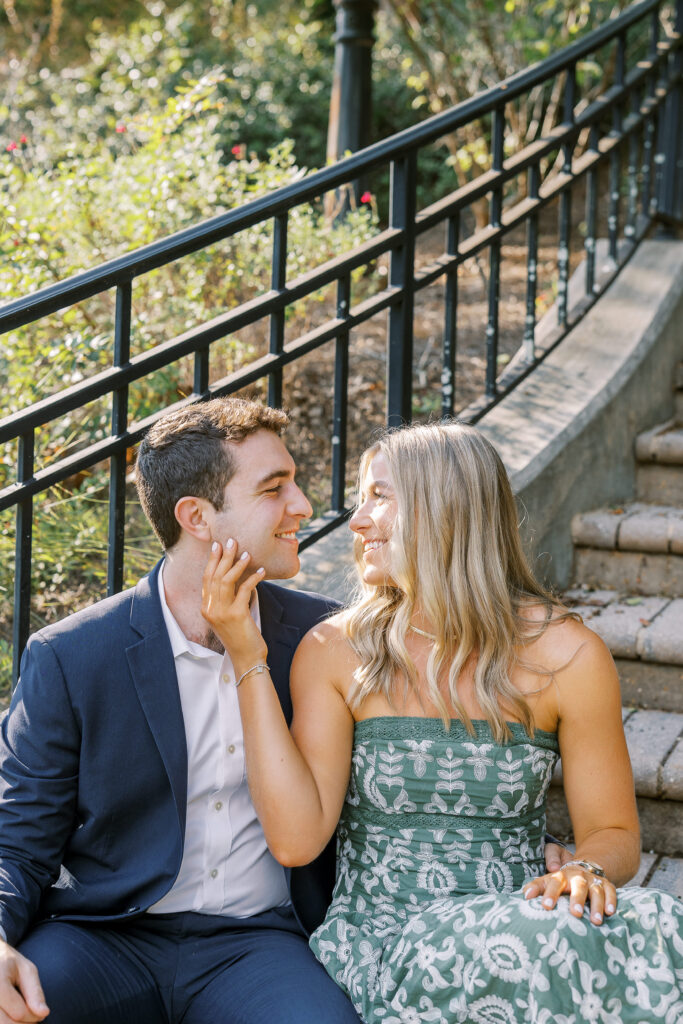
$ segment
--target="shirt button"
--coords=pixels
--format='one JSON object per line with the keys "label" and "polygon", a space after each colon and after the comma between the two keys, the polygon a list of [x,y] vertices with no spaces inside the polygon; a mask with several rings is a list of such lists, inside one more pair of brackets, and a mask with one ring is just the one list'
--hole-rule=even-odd
{"label": "shirt button", "polygon": [[222,677],[223,682],[229,683],[231,680],[230,674],[224,673]]}
{"label": "shirt button", "polygon": [[223,806],[221,801],[217,801],[215,804],[215,809],[216,811],[220,811],[222,807]]}
{"label": "shirt button", "polygon": [[230,744],[227,749],[230,754],[233,754],[235,751],[235,746],[234,744]]}
{"label": "shirt button", "polygon": [[212,879],[213,877],[214,879],[217,877],[218,873],[217,869],[213,869],[210,874]]}

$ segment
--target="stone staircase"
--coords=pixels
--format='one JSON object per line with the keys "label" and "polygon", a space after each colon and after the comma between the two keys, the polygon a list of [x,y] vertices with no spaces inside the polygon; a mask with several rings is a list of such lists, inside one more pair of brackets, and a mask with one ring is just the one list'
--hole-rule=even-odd
{"label": "stone staircase", "polygon": [[[683,898],[683,363],[677,368],[675,418],[637,437],[635,452],[637,461],[635,501],[612,508],[605,508],[575,516],[572,523],[575,586],[564,595],[565,599],[608,644],[618,667],[622,688],[624,726],[632,762],[645,853],[636,883],[657,885]],[[559,835],[568,835],[570,827],[557,770],[549,806],[549,829]]]}

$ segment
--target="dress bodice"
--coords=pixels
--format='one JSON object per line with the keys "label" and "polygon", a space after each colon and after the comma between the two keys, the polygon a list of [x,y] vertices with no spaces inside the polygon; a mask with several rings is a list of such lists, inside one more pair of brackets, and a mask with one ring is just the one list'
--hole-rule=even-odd
{"label": "dress bodice", "polygon": [[512,723],[509,743],[495,743],[488,722],[477,720],[473,737],[457,719],[447,732],[440,719],[424,718],[377,717],[360,721],[355,728],[351,777],[338,831],[338,875],[335,898],[363,913],[378,902],[399,912],[403,902],[449,895],[493,891],[513,891],[542,868],[546,794],[559,752],[556,735],[537,730],[532,740],[521,725]]}

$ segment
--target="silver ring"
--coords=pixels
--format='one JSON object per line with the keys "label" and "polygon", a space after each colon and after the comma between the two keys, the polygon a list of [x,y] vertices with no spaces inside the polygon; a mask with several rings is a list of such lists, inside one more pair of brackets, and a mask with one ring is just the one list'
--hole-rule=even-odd
{"label": "silver ring", "polygon": [[602,880],[596,877],[589,885],[589,889],[597,889],[601,890],[604,889],[604,884]]}

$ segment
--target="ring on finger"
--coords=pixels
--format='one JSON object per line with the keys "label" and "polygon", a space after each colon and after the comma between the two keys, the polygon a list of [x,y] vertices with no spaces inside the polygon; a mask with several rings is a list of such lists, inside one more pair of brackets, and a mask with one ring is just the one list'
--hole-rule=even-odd
{"label": "ring on finger", "polygon": [[589,885],[589,889],[591,890],[595,889],[601,891],[604,889],[604,884],[601,879],[597,878],[592,881]]}

